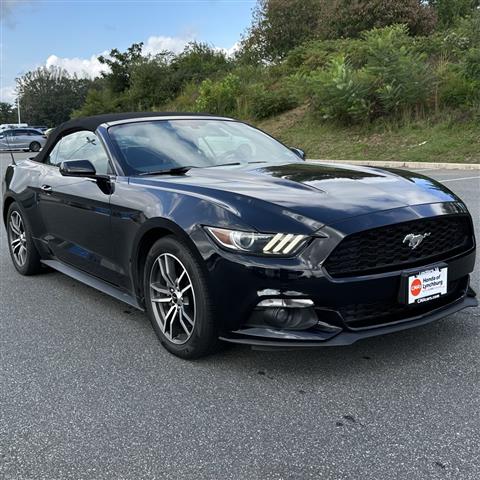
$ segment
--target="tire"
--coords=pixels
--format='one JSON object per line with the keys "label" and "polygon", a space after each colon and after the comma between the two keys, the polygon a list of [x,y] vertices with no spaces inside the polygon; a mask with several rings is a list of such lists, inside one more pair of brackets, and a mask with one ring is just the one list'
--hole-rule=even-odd
{"label": "tire", "polygon": [[[179,357],[187,359],[195,359],[212,353],[217,349],[219,342],[212,301],[207,281],[201,265],[192,253],[187,245],[171,235],[160,239],[153,245],[146,259],[144,274],[144,289],[146,309],[154,329],[162,345],[170,352]],[[176,283],[179,278],[180,282]]]}
{"label": "tire", "polygon": [[32,239],[30,228],[24,216],[17,203],[13,202],[8,209],[6,225],[9,249],[13,264],[19,273],[26,276],[35,274],[40,272],[42,268],[40,261],[40,257]]}
{"label": "tire", "polygon": [[40,150],[41,146],[39,142],[34,141],[30,143],[29,150],[32,152],[38,152]]}

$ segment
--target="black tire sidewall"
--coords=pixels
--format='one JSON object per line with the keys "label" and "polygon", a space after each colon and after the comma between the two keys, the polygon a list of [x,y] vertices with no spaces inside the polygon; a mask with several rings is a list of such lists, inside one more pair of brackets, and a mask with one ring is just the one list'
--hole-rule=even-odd
{"label": "black tire sidewall", "polygon": [[[217,343],[218,335],[214,319],[214,313],[207,279],[200,262],[192,253],[188,246],[171,235],[160,239],[153,245],[146,259],[143,282],[146,309],[154,329],[162,345],[170,352],[180,357],[190,359],[201,357],[213,351]],[[170,342],[164,335],[156,321],[151,304],[149,283],[151,270],[155,261],[163,253],[170,253],[176,256],[186,268],[191,280],[195,294],[196,317],[193,333],[186,343],[179,345]]]}
{"label": "black tire sidewall", "polygon": [[[42,145],[38,142],[34,141],[33,143],[32,141],[29,147],[29,150],[33,152],[38,152],[40,150],[41,146]],[[38,148],[37,149],[31,148],[34,146],[38,146]]]}
{"label": "black tire sidewall", "polygon": [[[16,202],[13,202],[8,209],[7,218],[7,235],[9,251],[15,268],[21,275],[31,275],[38,272],[41,268],[40,259],[32,238],[29,225],[25,215]],[[18,212],[21,216],[25,231],[27,250],[26,263],[22,266],[18,265],[14,258],[10,240],[10,231],[9,224],[11,216],[13,212]]]}

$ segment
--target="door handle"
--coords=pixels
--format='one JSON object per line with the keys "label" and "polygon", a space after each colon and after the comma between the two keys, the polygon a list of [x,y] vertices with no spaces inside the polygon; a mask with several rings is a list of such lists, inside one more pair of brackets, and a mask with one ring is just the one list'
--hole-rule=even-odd
{"label": "door handle", "polygon": [[42,185],[41,188],[42,191],[48,193],[52,192],[52,187],[49,185]]}

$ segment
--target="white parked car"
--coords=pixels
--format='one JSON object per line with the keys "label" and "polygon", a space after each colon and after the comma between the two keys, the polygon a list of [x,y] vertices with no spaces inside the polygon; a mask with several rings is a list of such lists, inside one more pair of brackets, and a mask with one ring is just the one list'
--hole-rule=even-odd
{"label": "white parked car", "polygon": [[0,150],[28,150],[33,152],[37,152],[46,144],[46,136],[39,131],[31,128],[17,128],[9,130],[0,131]]}
{"label": "white parked car", "polygon": [[11,123],[9,124],[0,124],[0,131],[8,130],[12,129],[21,128],[28,128],[28,124],[26,123]]}

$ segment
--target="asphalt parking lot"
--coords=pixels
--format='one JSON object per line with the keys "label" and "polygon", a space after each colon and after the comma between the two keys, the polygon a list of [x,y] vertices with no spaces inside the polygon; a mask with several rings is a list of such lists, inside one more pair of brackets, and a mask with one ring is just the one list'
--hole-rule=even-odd
{"label": "asphalt parking lot", "polygon": [[[33,277],[20,277],[11,265],[3,225],[0,240],[0,477],[6,480],[35,479],[320,479],[479,479],[480,471],[480,309],[470,309],[428,326],[369,340],[347,347],[303,351],[271,352],[253,351],[245,347],[232,347],[215,356],[191,363],[171,356],[159,344],[146,316],[131,308],[56,272]],[[478,239],[480,235],[480,171],[430,170],[421,172],[444,182],[465,200],[475,220]],[[2,177],[10,156],[0,153]],[[473,288],[480,290],[478,267],[473,278]]]}

